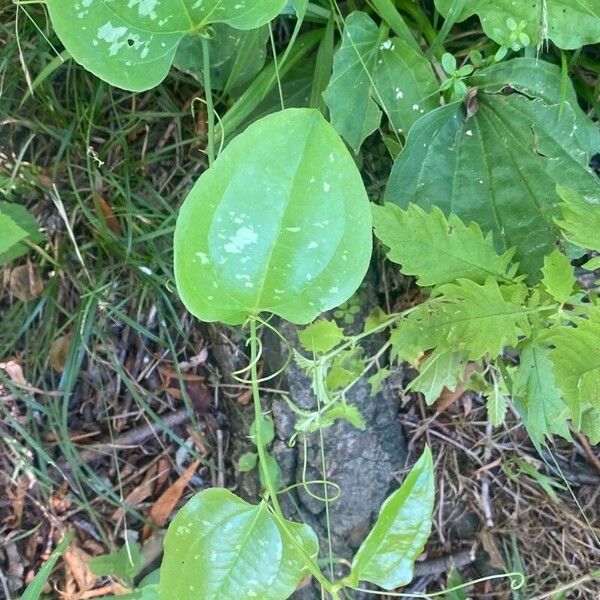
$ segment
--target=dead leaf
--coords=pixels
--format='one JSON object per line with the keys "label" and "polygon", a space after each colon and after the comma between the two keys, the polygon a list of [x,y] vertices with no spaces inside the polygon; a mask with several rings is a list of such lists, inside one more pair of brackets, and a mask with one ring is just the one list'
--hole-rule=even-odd
{"label": "dead leaf", "polygon": [[15,267],[11,270],[9,286],[11,294],[23,302],[27,302],[41,296],[44,290],[44,286],[38,265],[33,265],[29,260],[26,264]]}
{"label": "dead leaf", "polygon": [[204,382],[205,378],[200,375],[192,373],[181,373],[181,376],[168,365],[162,364],[158,369],[162,378],[165,391],[174,398],[180,400],[184,399],[180,384],[180,380],[184,383],[185,389],[197,413],[202,414],[206,413],[212,405],[213,396]]}
{"label": "dead leaf", "polygon": [[127,507],[136,507],[153,494],[155,487],[155,482],[154,480],[157,473],[158,463],[155,463],[148,469],[142,482],[131,491],[125,498],[123,503],[126,505],[115,510],[112,515],[112,519],[116,521],[124,517],[127,511]]}
{"label": "dead leaf", "polygon": [[[182,474],[154,503],[150,511],[149,518],[156,526],[160,527],[164,526],[180,499],[186,487],[200,465],[200,461],[194,461]],[[151,530],[147,525],[144,529],[144,540],[150,535]]]}
{"label": "dead leaf", "polygon": [[[73,596],[65,596],[65,600],[79,600],[83,594],[93,588],[98,578],[88,567],[91,556],[77,545],[76,541],[73,540],[63,555],[63,560],[67,574],[74,580],[77,586],[78,590]],[[68,594],[72,594],[71,589]]]}
{"label": "dead leaf", "polygon": [[476,363],[468,363],[465,368],[464,374],[462,379],[457,385],[455,390],[451,391],[447,388],[444,389],[435,403],[435,409],[437,413],[443,412],[462,396],[466,390],[466,385],[472,375],[477,372],[481,372],[481,367]]}
{"label": "dead leaf", "polygon": [[63,373],[66,363],[70,347],[71,339],[71,335],[67,334],[54,340],[49,351],[49,361],[54,370],[59,373]]}
{"label": "dead leaf", "polygon": [[94,198],[100,213],[108,229],[117,235],[121,235],[122,231],[120,223],[118,219],[115,215],[111,207],[105,199],[101,196],[96,194]]}
{"label": "dead leaf", "polygon": [[499,551],[495,535],[490,530],[484,529],[477,533],[483,548],[489,557],[489,565],[505,573],[507,569],[505,562],[500,551]]}
{"label": "dead leaf", "polygon": [[0,368],[4,370],[11,381],[18,385],[24,386],[28,387],[28,383],[25,378],[20,364],[12,360],[5,363],[0,363]]}

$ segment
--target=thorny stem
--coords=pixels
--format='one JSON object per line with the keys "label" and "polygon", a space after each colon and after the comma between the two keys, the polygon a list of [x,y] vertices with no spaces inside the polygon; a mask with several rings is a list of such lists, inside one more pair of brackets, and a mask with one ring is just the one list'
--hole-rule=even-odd
{"label": "thorny stem", "polygon": [[285,517],[282,512],[268,468],[266,448],[262,440],[262,427],[263,417],[258,380],[258,349],[257,322],[255,318],[250,318],[250,370],[255,420],[255,440],[259,461],[259,468],[262,474],[265,487],[277,520],[289,539],[304,556],[306,566],[312,575],[331,596],[333,600],[340,600],[339,589],[341,585],[332,583],[324,576],[319,568],[300,543],[287,527]]}
{"label": "thorny stem", "polygon": [[207,126],[208,130],[207,135],[207,150],[209,165],[210,166],[215,162],[215,146],[214,141],[215,119],[214,107],[212,93],[210,58],[210,50],[207,38],[201,35],[201,39],[203,55],[203,71],[204,91],[207,109]]}

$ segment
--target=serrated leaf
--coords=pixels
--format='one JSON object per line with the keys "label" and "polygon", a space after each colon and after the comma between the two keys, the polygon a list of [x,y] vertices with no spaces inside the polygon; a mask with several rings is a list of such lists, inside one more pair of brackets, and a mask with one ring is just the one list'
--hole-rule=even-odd
{"label": "serrated leaf", "polygon": [[47,0],[46,4],[55,31],[69,53],[78,63],[108,83],[132,91],[142,91],[155,86],[164,79],[173,61],[178,45],[187,34],[198,34],[210,23],[224,23],[241,30],[253,29],[265,24],[277,16],[287,0],[203,0],[131,0],[127,2],[114,2],[106,0]]}
{"label": "serrated leaf", "polygon": [[382,390],[384,381],[393,373],[389,369],[385,368],[379,368],[375,373],[368,378],[368,382],[371,387],[371,395],[374,396]]}
{"label": "serrated leaf", "polygon": [[466,362],[466,357],[464,352],[456,352],[449,349],[445,349],[440,351],[436,350],[432,354],[423,364],[419,370],[419,375],[411,382],[409,387],[412,391],[419,392],[423,394],[428,405],[432,405],[440,396],[445,387],[453,392],[461,381],[464,374]]}
{"label": "serrated leaf", "polygon": [[421,553],[430,533],[434,500],[434,470],[430,451],[427,447],[423,454],[414,466],[399,489],[384,502],[375,525],[356,553],[352,563],[352,569],[347,581],[351,587],[356,587],[360,581],[369,581],[387,590],[391,590],[406,584],[412,580],[415,559]]}
{"label": "serrated leaf", "polygon": [[342,352],[336,356],[332,363],[326,378],[326,385],[329,390],[334,390],[346,387],[360,377],[365,367],[365,362],[361,355],[361,349],[357,347]]}
{"label": "serrated leaf", "polygon": [[419,306],[403,320],[393,334],[395,348],[407,349],[414,355],[417,349],[423,352],[432,348],[449,349],[456,351],[464,351],[468,360],[476,360],[488,354],[493,357],[498,356],[504,347],[516,346],[521,336],[529,335],[530,330],[528,315],[535,310],[505,299],[511,295],[512,288],[527,290],[523,284],[500,287],[494,279],[488,279],[482,286],[469,280],[460,279],[457,283],[443,285],[436,289],[437,297]]}
{"label": "serrated leaf", "polygon": [[[214,24],[213,29],[213,36],[206,41],[209,47],[211,74],[211,85],[213,89],[228,93],[232,90],[249,82],[259,73],[265,64],[266,56],[266,46],[269,36],[269,28],[265,26],[245,31],[237,29],[225,24]],[[173,62],[174,67],[193,76],[201,82],[204,82],[204,62],[202,40],[198,35],[187,35],[179,44]]]}
{"label": "serrated leaf", "polygon": [[597,189],[597,177],[587,168],[589,157],[600,149],[597,135],[585,147],[575,133],[580,111],[567,103],[548,105],[541,100],[531,100],[519,94],[504,95],[480,93],[477,97],[473,115],[467,115],[462,104],[453,104],[436,109],[419,120],[412,129],[405,147],[395,162],[385,194],[385,200],[406,208],[411,201],[428,211],[436,204],[447,215],[453,213],[465,222],[476,221],[484,232],[492,231],[496,250],[501,253],[516,247],[515,259],[520,262],[520,272],[536,281],[544,258],[555,246],[557,235],[553,218],[557,216],[559,199],[555,189],[557,183],[570,186],[581,192]]}
{"label": "serrated leaf", "polygon": [[[205,600],[238,600],[242,598],[259,598],[263,600],[284,600],[292,594],[305,572],[304,557],[298,548],[290,541],[264,503],[253,506],[224,489],[212,488],[196,494],[178,513],[169,527],[164,543],[165,552],[161,568],[160,598],[164,599],[196,597]],[[314,558],[319,550],[316,536],[309,526],[288,522],[287,526],[308,555]]]}
{"label": "serrated leaf", "polygon": [[533,345],[527,345],[520,356],[520,363],[513,379],[513,400],[533,443],[538,447],[544,443],[546,437],[556,434],[566,439],[571,440],[568,424],[569,410],[562,399],[562,395],[556,384],[552,364],[549,357],[550,349]]}
{"label": "serrated leaf", "polygon": [[600,251],[600,193],[583,195],[562,186],[557,186],[557,191],[563,202],[561,206],[562,220],[557,220],[557,224],[561,227],[568,241],[584,249]]}
{"label": "serrated leaf", "polygon": [[[525,22],[523,32],[527,34],[534,46],[548,39],[552,40],[558,47],[566,49],[575,49],[585,45],[600,42],[600,6],[596,0],[535,0],[519,2],[512,0],[469,0],[457,20],[462,21],[475,13],[479,16],[485,34],[499,44],[506,44],[512,31],[510,25]],[[443,16],[447,17],[454,0],[435,0],[435,5]]]}
{"label": "serrated leaf", "polygon": [[384,110],[396,131],[408,132],[413,123],[425,112],[438,106],[434,94],[437,88],[437,83],[430,64],[418,48],[398,38],[383,40],[377,25],[366,13],[352,12],[346,20],[342,42],[334,57],[333,75],[323,97],[330,110],[332,124],[355,150],[359,149],[365,138],[379,126],[381,115],[380,106]]}
{"label": "serrated leaf", "polygon": [[336,322],[325,319],[320,319],[309,325],[298,333],[298,340],[305,350],[311,353],[325,353],[337,346],[341,342],[344,337],[343,330],[338,326]]}
{"label": "serrated leaf", "polygon": [[377,329],[381,325],[386,322],[389,317],[379,306],[374,306],[371,310],[365,319],[363,331],[365,333]]}
{"label": "serrated leaf", "polygon": [[544,265],[542,269],[543,276],[542,282],[547,292],[558,302],[562,304],[572,295],[575,282],[574,271],[567,256],[556,248],[552,253],[544,258]]}
{"label": "serrated leaf", "polygon": [[394,204],[387,203],[383,206],[372,205],[374,227],[376,236],[389,248],[387,255],[390,260],[401,265],[401,269],[404,274],[417,276],[417,284],[424,286],[432,286],[455,281],[460,278],[470,279],[481,284],[490,276],[500,280],[510,278],[509,266],[513,252],[509,251],[500,257],[495,250],[491,236],[484,237],[478,225],[472,222],[467,226],[453,214],[447,219],[439,208],[433,206],[429,214],[415,204],[410,203],[405,211]]}
{"label": "serrated leaf", "polygon": [[573,421],[576,428],[580,427],[582,413],[590,407],[600,410],[600,337],[600,308],[591,308],[586,317],[573,319],[575,327],[562,326],[551,330],[549,338],[554,347],[550,352],[550,359],[552,363],[556,382],[563,394],[564,400],[570,410]]}
{"label": "serrated leaf", "polygon": [[179,293],[188,310],[201,320],[240,324],[251,314],[268,311],[296,324],[308,323],[322,312],[340,305],[351,297],[362,281],[370,260],[372,244],[370,208],[360,173],[343,142],[318,111],[311,109],[286,109],[255,122],[229,144],[210,169],[199,178],[180,210],[174,238],[175,275]]}

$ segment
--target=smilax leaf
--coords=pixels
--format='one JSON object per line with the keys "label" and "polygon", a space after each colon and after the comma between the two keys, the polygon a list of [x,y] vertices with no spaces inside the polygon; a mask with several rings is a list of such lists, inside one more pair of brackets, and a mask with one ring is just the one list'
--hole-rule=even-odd
{"label": "smilax leaf", "polygon": [[284,531],[264,503],[253,506],[224,489],[211,488],[196,494],[178,513],[169,528],[164,543],[164,557],[161,567],[160,600],[171,600],[175,598],[196,598],[204,600],[239,600],[243,598],[255,598],[263,600],[284,600],[290,596],[305,573],[305,553],[312,557],[318,553],[318,543],[314,532],[306,525],[287,522],[286,527],[294,539]]}
{"label": "smilax leaf", "polygon": [[284,0],[127,0],[46,0],[54,30],[67,50],[77,62],[102,79],[113,85],[132,91],[146,90],[160,83],[166,75],[173,61],[178,45],[187,34],[197,34],[208,25],[214,23],[224,23],[241,30],[253,29],[265,24],[277,16],[285,4]]}
{"label": "smilax leaf", "polygon": [[351,587],[357,587],[360,581],[368,581],[388,590],[407,584],[412,580],[414,560],[421,553],[430,533],[434,498],[434,470],[430,451],[427,447],[423,454],[414,466],[399,489],[390,496],[383,504],[374,527],[361,545],[353,560],[351,573],[346,580]]}
{"label": "smilax leaf", "polygon": [[260,119],[230,143],[210,169],[201,176],[181,208],[175,232],[175,274],[179,293],[188,310],[201,320],[240,324],[250,315],[268,311],[297,324],[308,323],[322,312],[344,303],[358,288],[368,267],[372,248],[370,208],[362,180],[353,160],[339,136],[318,111],[309,109],[288,109]]}

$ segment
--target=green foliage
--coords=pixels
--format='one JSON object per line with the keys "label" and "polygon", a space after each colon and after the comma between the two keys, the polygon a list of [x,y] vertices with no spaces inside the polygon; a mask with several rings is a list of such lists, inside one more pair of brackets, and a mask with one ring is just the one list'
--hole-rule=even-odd
{"label": "green foliage", "polygon": [[453,214],[447,220],[441,210],[434,206],[429,214],[415,204],[409,204],[405,211],[393,204],[387,203],[383,206],[372,205],[375,234],[389,249],[387,256],[390,260],[401,265],[403,273],[416,276],[418,285],[431,286],[452,282],[461,278],[470,279],[478,283],[484,283],[486,279],[491,277],[498,280],[509,279],[514,275],[514,268],[509,268],[513,252],[509,251],[500,256],[496,252],[490,235],[484,236],[477,224],[472,222],[467,227]]}
{"label": "green foliage", "polygon": [[43,239],[43,235],[38,231],[38,225],[34,217],[22,206],[12,202],[0,201],[0,230],[2,233],[0,240],[0,266],[7,264],[13,260],[24,254],[28,251],[28,247],[22,242],[28,240],[34,243],[38,243]]}
{"label": "green foliage", "polygon": [[212,0],[201,2],[190,0],[133,0],[116,4],[105,0],[47,0],[47,5],[54,30],[74,59],[100,78],[116,86],[133,91],[142,91],[155,86],[164,79],[172,63],[179,44],[187,34],[206,35],[203,30],[212,23],[224,23],[236,29],[247,30],[257,28],[275,18],[285,4],[285,0],[261,0],[260,5],[248,0]]}
{"label": "green foliage", "polygon": [[371,531],[358,550],[352,563],[352,570],[347,579],[350,587],[356,587],[360,581],[370,581],[389,591],[412,581],[414,561],[421,552],[430,533],[434,499],[434,476],[431,452],[426,448],[423,454],[411,470],[400,488],[387,499],[382,506],[377,520]]}
{"label": "green foliage", "polygon": [[584,196],[574,191],[558,185],[557,191],[563,201],[561,205],[562,219],[557,221],[564,233],[567,240],[575,245],[600,252],[600,194]]}
{"label": "green foliage", "polygon": [[358,150],[367,136],[378,128],[381,118],[381,107],[390,120],[392,127],[399,132],[407,132],[420,115],[438,106],[434,93],[438,87],[431,66],[419,49],[399,38],[387,38],[367,14],[360,12],[354,12],[346,19],[342,43],[335,55],[332,77],[323,97],[330,110],[332,124],[354,149]]}
{"label": "green foliage", "polygon": [[113,575],[126,581],[131,581],[136,574],[140,571],[143,563],[143,558],[138,544],[133,540],[124,545],[115,553],[93,557],[89,562],[89,567],[96,575],[103,576]]}
{"label": "green foliage", "polygon": [[[464,4],[464,8],[457,20],[461,21],[474,14],[479,15],[485,34],[501,45],[510,45],[512,41],[518,39],[513,34],[517,29],[522,30],[533,43],[541,45],[545,40],[550,39],[560,48],[578,48],[584,45],[600,42],[600,8],[596,0],[534,0],[526,2],[514,2],[510,0],[472,0]],[[448,15],[454,0],[435,0],[436,7],[444,17]],[[528,44],[522,43],[520,47]]]}
{"label": "green foliage", "polygon": [[554,250],[552,253],[544,257],[544,264],[542,270],[543,275],[542,282],[548,293],[558,302],[562,304],[571,296],[575,283],[573,269],[567,256],[562,253],[558,250]]}
{"label": "green foliage", "polygon": [[233,324],[241,323],[250,315],[267,310],[295,323],[309,323],[320,313],[347,300],[359,286],[367,269],[371,252],[371,216],[365,190],[353,160],[334,130],[317,111],[308,109],[289,109],[261,119],[230,143],[210,169],[200,177],[180,211],[175,234],[175,273],[180,294],[189,311],[204,321],[218,320]]}
{"label": "green foliage", "polygon": [[456,351],[449,349],[436,349],[419,369],[419,375],[410,383],[410,389],[423,394],[428,405],[432,404],[438,399],[444,388],[454,391],[462,378],[467,361],[466,355],[464,351]]}
{"label": "green foliage", "polygon": [[[246,31],[236,29],[226,24],[215,24],[212,28],[212,35],[207,42],[209,50],[212,88],[228,93],[241,87],[248,83],[259,74],[265,64],[266,56],[266,44],[269,37],[269,28],[264,26]],[[198,35],[188,35],[180,42],[172,64],[178,69],[190,74],[202,82],[204,81],[203,67],[204,63],[202,40]]]}
{"label": "green foliage", "polygon": [[164,543],[165,554],[161,568],[160,592],[161,598],[187,598],[191,595],[208,600],[220,600],[244,598],[260,598],[266,600],[284,600],[290,596],[306,571],[304,554],[314,558],[318,551],[317,537],[308,526],[290,522],[282,523],[271,514],[265,503],[253,506],[224,489],[212,488],[196,494],[178,513],[169,527]]}
{"label": "green foliage", "polygon": [[300,343],[304,349],[313,354],[325,353],[332,349],[340,343],[344,336],[343,331],[335,322],[324,319],[319,319],[298,333],[298,338]]}
{"label": "green foliage", "polygon": [[[411,131],[406,146],[395,161],[384,199],[405,208],[413,201],[428,212],[435,204],[446,214],[455,213],[463,222],[475,221],[484,232],[492,232],[496,249],[503,253],[515,246],[521,272],[533,279],[537,279],[545,256],[553,250],[557,237],[553,219],[558,216],[559,198],[555,189],[558,182],[583,193],[597,188],[597,177],[587,168],[589,157],[600,149],[598,131],[591,138],[587,127],[579,137],[581,112],[577,105],[568,103],[549,103],[543,98],[530,99],[518,94],[506,95],[480,92],[465,113],[463,105],[456,103],[436,109],[419,120]],[[561,85],[560,76],[542,68],[539,79],[559,92]]]}

